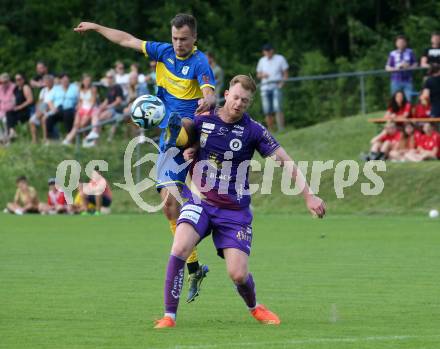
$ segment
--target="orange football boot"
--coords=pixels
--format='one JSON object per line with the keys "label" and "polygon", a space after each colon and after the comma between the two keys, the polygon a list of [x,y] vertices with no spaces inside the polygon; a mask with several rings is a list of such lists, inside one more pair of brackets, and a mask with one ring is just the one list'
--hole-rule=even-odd
{"label": "orange football boot", "polygon": [[258,304],[255,309],[251,311],[252,316],[258,321],[261,323],[269,325],[279,325],[281,322],[278,316],[274,313],[267,309],[264,305],[260,304]]}
{"label": "orange football boot", "polygon": [[174,327],[176,326],[176,322],[171,317],[167,316],[166,316],[161,319],[155,321],[155,325],[154,327],[155,329],[168,328]]}

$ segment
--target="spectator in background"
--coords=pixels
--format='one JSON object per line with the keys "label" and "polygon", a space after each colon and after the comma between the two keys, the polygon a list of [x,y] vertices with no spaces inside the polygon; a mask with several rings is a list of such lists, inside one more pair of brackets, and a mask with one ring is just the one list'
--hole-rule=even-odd
{"label": "spectator in background", "polygon": [[93,146],[95,140],[99,138],[100,134],[99,135],[100,129],[98,125],[100,121],[103,121],[115,117],[117,113],[123,113],[123,104],[124,98],[122,88],[117,84],[115,84],[115,77],[113,71],[109,70],[106,75],[107,83],[108,87],[106,99],[99,105],[97,113],[92,116],[92,125],[94,126],[90,133],[87,135],[85,139],[87,143],[84,144],[87,146]]}
{"label": "spectator in background", "polygon": [[[274,49],[270,43],[263,46],[263,55],[260,59],[257,66],[257,76],[261,81],[261,88],[260,86],[263,110],[266,120],[267,127],[272,131],[274,130],[274,113],[278,130],[283,130],[285,125],[284,116],[282,109],[282,89],[284,82],[288,77],[288,64],[285,58],[281,55],[274,53]],[[278,82],[270,82],[274,80]]]}
{"label": "spectator in background", "polygon": [[399,90],[403,90],[408,101],[410,102],[413,88],[412,79],[413,72],[404,70],[417,67],[417,61],[413,50],[407,47],[407,40],[404,35],[397,36],[395,41],[396,49],[390,52],[388,58],[386,65],[386,70],[392,72],[391,77],[391,94],[393,94]]}
{"label": "spectator in background", "polygon": [[93,204],[95,207],[95,215],[98,215],[102,213],[110,213],[110,208],[112,201],[112,192],[109,185],[105,179],[98,171],[94,170],[92,173],[91,179],[89,183],[83,185],[82,191],[83,193],[83,201],[86,208],[89,204]]}
{"label": "spectator in background", "polygon": [[208,62],[214,74],[215,79],[216,83],[215,90],[217,104],[219,103],[223,89],[224,81],[224,72],[222,68],[218,65],[214,56],[212,52],[206,52],[206,55],[208,59]]}
{"label": "spectator in background", "polygon": [[367,161],[372,160],[383,160],[387,159],[390,152],[396,149],[401,139],[401,132],[397,128],[396,124],[393,122],[388,122],[385,126],[382,132],[371,140],[371,147],[370,152],[366,159]]}
{"label": "spectator in background", "polygon": [[70,132],[73,126],[74,117],[79,95],[79,90],[77,84],[70,81],[68,74],[64,73],[60,75],[60,84],[55,86],[49,104],[49,111],[47,115],[46,122],[47,134],[48,138],[53,139],[59,138],[55,128],[55,127],[58,122],[63,121],[64,127],[66,132]]}
{"label": "spectator in background", "polygon": [[39,97],[36,107],[35,113],[30,117],[29,123],[32,139],[32,143],[37,143],[37,127],[41,125],[43,133],[43,142],[46,142],[47,138],[46,121],[46,117],[49,110],[49,103],[52,99],[54,88],[54,76],[47,74],[43,78],[44,87],[40,90]]}
{"label": "spectator in background", "polygon": [[405,119],[410,117],[411,109],[411,104],[407,100],[407,99],[403,91],[399,91],[395,92],[390,100],[387,110],[385,114],[384,118],[388,120],[401,119]]}
{"label": "spectator in background", "polygon": [[407,153],[416,149],[422,135],[421,132],[416,129],[412,123],[406,123],[403,131],[402,136],[397,145],[394,149],[389,152],[389,159],[393,161],[405,161]]}
{"label": "spectator in background", "polygon": [[[127,106],[123,110],[124,120],[130,120],[130,109],[133,101],[138,97],[144,95],[149,94],[148,88],[146,82],[139,83],[138,75],[134,72],[130,73],[128,88],[127,91],[127,100],[126,98]],[[112,140],[116,131],[119,121],[118,123],[113,124],[109,132],[108,141]],[[136,129],[140,130],[138,127],[133,125]]]}
{"label": "spectator in background", "polygon": [[114,66],[115,70],[115,76],[114,74],[115,83],[119,85],[122,88],[124,97],[126,96],[128,91],[127,90],[129,79],[129,74],[126,73],[124,63],[121,61],[116,61]]}
{"label": "spectator in background", "polygon": [[431,47],[426,49],[424,52],[423,56],[421,58],[421,66],[427,68],[428,68],[433,64],[439,64],[440,66],[440,32],[433,32],[431,35]]}
{"label": "spectator in background", "polygon": [[64,145],[69,145],[75,137],[77,133],[78,129],[85,127],[91,122],[92,116],[98,113],[98,108],[96,107],[97,101],[97,88],[92,85],[92,77],[87,74],[83,74],[82,81],[80,86],[79,95],[79,101],[77,107],[77,111],[75,115],[73,126],[70,132],[68,133],[63,142]]}
{"label": "spectator in background", "polygon": [[422,98],[426,101],[429,101],[431,105],[431,109],[430,116],[436,118],[440,117],[440,65],[436,64],[432,64],[430,70],[430,76],[425,82],[422,94]]}
{"label": "spectator in background", "polygon": [[15,102],[15,107],[11,110],[6,113],[8,134],[9,139],[13,139],[17,137],[17,134],[15,129],[16,125],[20,122],[25,123],[29,120],[31,111],[31,107],[33,103],[33,96],[32,91],[30,87],[26,82],[24,75],[19,73],[15,75],[15,86],[14,90]]}
{"label": "spectator in background", "polygon": [[145,81],[147,84],[150,92],[157,96],[158,89],[156,81],[156,68],[157,62],[153,60],[149,63],[150,70],[149,75],[148,73],[145,77]]}
{"label": "spectator in background", "polygon": [[7,136],[6,118],[6,114],[14,108],[15,104],[15,97],[14,92],[15,86],[10,80],[9,73],[2,73],[0,76],[0,143],[4,142],[5,144],[8,141]]}
{"label": "spectator in background", "polygon": [[48,189],[47,203],[39,203],[38,209],[41,214],[55,214],[66,213],[70,212],[69,206],[67,204],[64,193],[58,189],[55,183],[55,178],[50,178],[48,181],[49,191]]}
{"label": "spectator in background", "polygon": [[417,146],[417,148],[405,154],[405,159],[410,161],[417,162],[428,160],[438,159],[440,155],[440,134],[434,130],[432,123],[423,123],[423,135],[419,139]]}
{"label": "spectator in background", "polygon": [[45,87],[43,79],[44,76],[48,74],[48,68],[46,64],[42,61],[38,61],[36,65],[36,75],[31,79],[30,84],[32,88],[41,88]]}
{"label": "spectator in background", "polygon": [[130,70],[129,79],[132,74],[136,74],[138,78],[138,83],[140,84],[145,83],[145,75],[141,73],[140,74],[139,68],[139,64],[137,63],[132,63],[130,66]]}
{"label": "spectator in background", "polygon": [[18,215],[22,215],[26,213],[38,213],[38,209],[39,203],[36,190],[32,187],[28,185],[27,177],[23,176],[17,177],[16,183],[17,189],[14,197],[14,201],[7,204],[7,206],[4,212],[8,213],[13,213]]}
{"label": "spectator in background", "polygon": [[418,98],[418,102],[413,108],[411,116],[413,118],[428,118],[430,117],[431,107],[429,99],[429,96],[427,99],[423,94],[423,92],[419,94]]}

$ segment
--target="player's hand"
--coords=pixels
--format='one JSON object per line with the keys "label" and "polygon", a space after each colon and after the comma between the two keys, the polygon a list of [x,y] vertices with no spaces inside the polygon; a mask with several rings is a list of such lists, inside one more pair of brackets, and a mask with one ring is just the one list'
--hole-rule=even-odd
{"label": "player's hand", "polygon": [[198,100],[198,107],[196,111],[195,112],[196,115],[199,115],[210,110],[211,105],[207,99],[203,98]]}
{"label": "player's hand", "polygon": [[74,31],[80,33],[84,33],[87,31],[92,30],[96,30],[98,27],[98,25],[94,23],[88,22],[81,22],[75,29],[74,27]]}
{"label": "player's hand", "polygon": [[190,147],[191,148],[186,148],[183,153],[183,156],[185,161],[194,160],[196,155],[196,148]]}
{"label": "player's hand", "polygon": [[319,218],[323,218],[326,212],[326,209],[324,201],[318,197],[314,195],[310,195],[306,197],[306,203],[307,207],[311,213],[313,215],[318,217]]}

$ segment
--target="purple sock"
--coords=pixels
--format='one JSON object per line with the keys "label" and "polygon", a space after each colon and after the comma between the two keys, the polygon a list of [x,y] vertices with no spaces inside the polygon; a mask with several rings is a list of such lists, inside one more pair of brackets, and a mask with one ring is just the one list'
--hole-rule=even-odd
{"label": "purple sock", "polygon": [[244,284],[240,285],[236,285],[237,290],[240,295],[243,299],[248,307],[253,309],[256,305],[256,301],[255,284],[253,280],[252,274],[249,273],[247,281]]}
{"label": "purple sock", "polygon": [[165,312],[168,313],[176,314],[177,310],[184,279],[184,268],[186,261],[180,258],[173,255],[170,255],[166,273],[166,279],[165,281],[164,292]]}

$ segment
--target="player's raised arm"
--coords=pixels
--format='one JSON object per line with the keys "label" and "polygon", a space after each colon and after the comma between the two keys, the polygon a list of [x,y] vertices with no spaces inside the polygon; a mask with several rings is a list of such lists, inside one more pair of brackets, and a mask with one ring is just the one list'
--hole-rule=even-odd
{"label": "player's raised arm", "polygon": [[84,33],[91,30],[97,32],[103,36],[110,41],[124,47],[130,48],[138,51],[142,52],[142,45],[143,41],[126,32],[115,29],[109,28],[95,23],[89,22],[81,22],[73,31],[80,33]]}
{"label": "player's raised arm", "polygon": [[297,167],[292,159],[282,147],[278,147],[272,155],[274,155],[276,160],[280,162],[282,166],[287,168],[290,172],[291,177],[299,188],[302,188],[302,193],[309,211],[320,218],[324,217],[326,210],[324,201],[314,194],[309,187],[305,178],[301,171]]}

